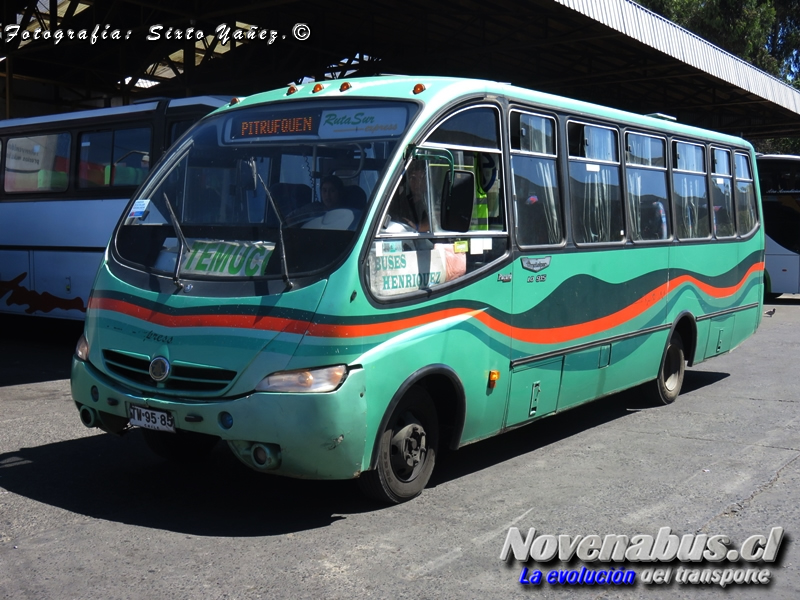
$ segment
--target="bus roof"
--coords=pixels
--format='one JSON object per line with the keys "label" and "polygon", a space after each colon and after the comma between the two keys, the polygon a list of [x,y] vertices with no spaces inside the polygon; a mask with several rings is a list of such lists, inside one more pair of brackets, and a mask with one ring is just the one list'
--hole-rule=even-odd
{"label": "bus roof", "polygon": [[[514,101],[526,102],[555,110],[562,110],[576,114],[602,118],[680,135],[684,135],[736,145],[750,146],[749,142],[741,138],[645,115],[637,114],[586,102],[527,89],[504,83],[483,80],[427,76],[411,76],[387,75],[367,78],[352,78],[294,85],[297,90],[290,95],[286,93],[290,86],[253,95],[242,99],[238,103],[225,105],[221,110],[278,101],[295,101],[312,98],[316,99],[355,97],[363,98],[407,100],[422,102],[427,113],[434,112],[451,103],[454,98],[484,94],[489,97],[502,96]],[[415,94],[413,90],[418,83],[424,85],[424,91]],[[348,89],[340,92],[340,87],[345,81],[351,85]],[[324,89],[313,93],[316,83],[322,83]]]}
{"label": "bus roof", "polygon": [[[0,131],[8,129],[38,126],[45,124],[64,123],[76,121],[117,116],[137,115],[155,110],[158,106],[159,99],[130,105],[115,107],[94,109],[55,114],[4,120],[0,120]],[[209,110],[221,107],[228,101],[214,96],[202,96],[190,98],[170,99],[168,108],[178,108],[190,106],[208,106]]]}
{"label": "bus roof", "polygon": [[771,160],[778,161],[782,160],[793,161],[800,161],[800,156],[796,155],[772,154],[757,154],[757,160]]}

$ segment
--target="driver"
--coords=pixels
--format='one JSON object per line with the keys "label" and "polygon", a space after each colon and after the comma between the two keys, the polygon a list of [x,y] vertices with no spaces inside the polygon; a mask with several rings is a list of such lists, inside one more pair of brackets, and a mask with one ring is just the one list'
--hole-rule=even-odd
{"label": "driver", "polygon": [[389,210],[390,223],[385,227],[385,231],[392,233],[407,231],[425,233],[430,231],[429,219],[427,212],[427,173],[425,161],[413,160],[408,166],[402,182],[391,202]]}

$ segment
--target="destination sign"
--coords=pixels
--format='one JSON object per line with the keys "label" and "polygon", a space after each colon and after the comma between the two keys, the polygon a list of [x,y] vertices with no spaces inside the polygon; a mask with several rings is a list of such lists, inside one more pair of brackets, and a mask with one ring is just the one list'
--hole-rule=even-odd
{"label": "destination sign", "polygon": [[321,110],[312,111],[292,112],[283,111],[264,114],[259,114],[249,111],[244,112],[231,120],[229,134],[229,141],[248,139],[265,139],[292,136],[301,136],[316,135],[319,127]]}
{"label": "destination sign", "polygon": [[238,112],[230,119],[227,130],[227,142],[251,141],[294,137],[324,139],[341,139],[387,137],[399,136],[404,132],[407,122],[407,109],[399,106],[372,106],[335,108],[330,104],[326,109],[260,112],[256,110]]}

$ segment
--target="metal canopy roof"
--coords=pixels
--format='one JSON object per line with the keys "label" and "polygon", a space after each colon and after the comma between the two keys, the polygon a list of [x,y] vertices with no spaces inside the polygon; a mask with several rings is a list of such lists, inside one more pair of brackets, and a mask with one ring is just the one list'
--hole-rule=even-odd
{"label": "metal canopy roof", "polygon": [[[629,0],[437,0],[376,0],[371,2],[308,0],[249,0],[226,3],[202,0],[182,4],[141,0],[5,0],[2,24],[20,23],[20,32],[11,40],[5,30],[0,52],[10,58],[0,64],[13,77],[10,92],[11,116],[18,116],[14,108],[29,100],[37,83],[56,90],[52,111],[96,105],[99,98],[123,97],[126,102],[139,97],[211,94],[244,95],[302,80],[385,73],[450,75],[492,79],[641,113],[667,113],[685,123],[749,137],[800,136],[800,92],[786,85]],[[277,31],[272,44],[268,38],[223,42],[214,31],[222,25]],[[35,34],[36,28],[64,34],[62,41],[22,38],[23,29]],[[204,32],[202,39],[167,39],[170,27]],[[122,40],[90,40],[96,26],[98,36],[118,28]],[[302,42],[292,32],[297,23],[306,24],[312,34]],[[67,30],[84,31],[89,39],[67,39]],[[153,25],[163,25],[158,40],[146,39]]]}

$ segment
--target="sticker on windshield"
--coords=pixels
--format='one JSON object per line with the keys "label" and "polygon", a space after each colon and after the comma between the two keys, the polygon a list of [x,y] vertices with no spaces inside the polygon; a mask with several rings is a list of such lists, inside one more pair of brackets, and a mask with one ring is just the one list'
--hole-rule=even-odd
{"label": "sticker on windshield", "polygon": [[128,219],[133,218],[142,219],[146,215],[148,207],[150,203],[150,199],[137,199],[134,203],[132,208],[128,215]]}
{"label": "sticker on windshield", "polygon": [[189,243],[191,249],[181,268],[181,274],[210,275],[228,277],[250,277],[262,275],[275,246],[274,242],[267,242],[203,240],[195,240]]}

